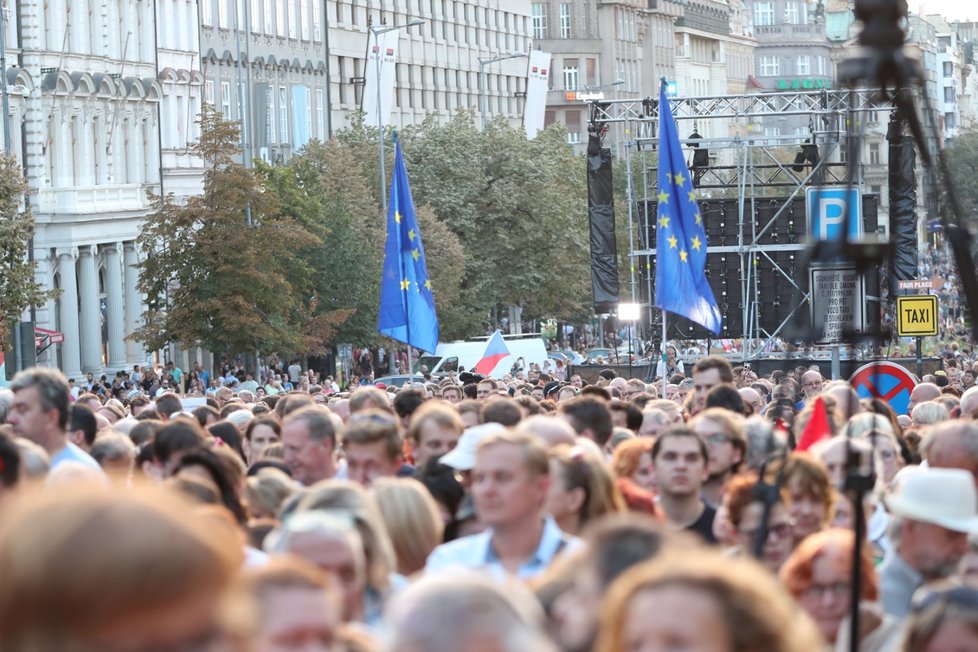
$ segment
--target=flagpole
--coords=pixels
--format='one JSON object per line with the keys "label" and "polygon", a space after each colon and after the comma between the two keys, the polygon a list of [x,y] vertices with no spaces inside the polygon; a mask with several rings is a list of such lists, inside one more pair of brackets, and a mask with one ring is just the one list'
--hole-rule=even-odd
{"label": "flagpole", "polygon": [[[662,342],[660,355],[667,357],[667,311],[663,309],[662,312]],[[667,365],[664,365],[664,371],[662,383],[663,384],[662,391],[662,398],[666,398],[667,376],[668,372]]]}

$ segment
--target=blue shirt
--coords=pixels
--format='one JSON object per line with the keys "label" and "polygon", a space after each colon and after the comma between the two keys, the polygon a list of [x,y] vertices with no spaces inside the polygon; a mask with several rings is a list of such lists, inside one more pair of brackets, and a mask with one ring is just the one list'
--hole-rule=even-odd
{"label": "blue shirt", "polygon": [[[428,557],[425,570],[426,573],[437,573],[455,568],[465,568],[483,570],[498,579],[506,579],[507,573],[492,547],[493,531],[488,531],[462,538],[436,547]],[[542,574],[549,566],[559,553],[576,548],[581,545],[580,540],[561,531],[553,517],[547,516],[544,520],[543,532],[537,548],[532,557],[523,563],[516,573],[516,577],[521,580],[532,579]]]}
{"label": "blue shirt", "polygon": [[99,464],[87,453],[79,447],[68,441],[64,448],[51,458],[51,462],[50,466],[52,470],[62,463],[70,461],[79,463],[90,468],[101,470]]}

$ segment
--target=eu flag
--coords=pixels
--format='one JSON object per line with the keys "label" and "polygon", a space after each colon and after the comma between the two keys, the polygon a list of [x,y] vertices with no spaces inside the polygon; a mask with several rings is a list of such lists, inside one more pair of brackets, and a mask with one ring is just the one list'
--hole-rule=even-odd
{"label": "eu flag", "polygon": [[390,188],[387,230],[378,322],[378,329],[380,333],[426,352],[434,352],[439,339],[439,330],[431,284],[426,267],[426,259],[400,143],[395,135],[396,151],[395,163]]}
{"label": "eu flag", "polygon": [[665,91],[667,85],[663,79],[660,90],[659,111],[659,141],[656,274],[655,293],[655,307],[684,316],[716,334],[720,332],[722,319],[711,288],[705,275],[707,244],[703,220],[697,205],[689,171],[684,161],[677,129]]}

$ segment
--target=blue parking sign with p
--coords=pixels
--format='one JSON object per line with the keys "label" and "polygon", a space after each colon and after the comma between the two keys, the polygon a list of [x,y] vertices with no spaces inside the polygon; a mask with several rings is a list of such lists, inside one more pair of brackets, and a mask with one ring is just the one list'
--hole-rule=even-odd
{"label": "blue parking sign with p", "polygon": [[847,219],[847,213],[852,213],[848,217],[848,239],[855,239],[862,235],[861,195],[857,187],[807,188],[806,205],[810,235],[817,240],[842,240]]}

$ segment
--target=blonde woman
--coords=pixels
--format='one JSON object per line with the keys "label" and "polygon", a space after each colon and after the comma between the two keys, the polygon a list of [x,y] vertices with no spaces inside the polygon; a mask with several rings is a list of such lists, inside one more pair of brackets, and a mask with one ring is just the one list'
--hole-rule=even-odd
{"label": "blonde woman", "polygon": [[556,521],[561,530],[569,534],[578,535],[586,524],[606,514],[626,511],[625,503],[611,474],[601,457],[579,445],[573,447],[564,445],[552,448],[550,452],[550,466],[551,484],[546,506],[546,510]]}
{"label": "blonde woman", "polygon": [[378,506],[392,544],[397,561],[397,572],[408,577],[423,570],[427,559],[432,550],[443,541],[444,525],[438,506],[426,488],[419,481],[409,478],[383,478],[373,482],[372,492]]}
{"label": "blonde woman", "polygon": [[769,572],[750,559],[725,557],[716,552],[698,550],[694,553],[666,554],[621,576],[611,587],[603,603],[596,652],[619,652],[627,650],[661,649],[705,650],[720,652],[813,652],[821,649],[822,642],[814,624]]}
{"label": "blonde woman", "polygon": [[362,541],[366,567],[366,585],[364,615],[365,622],[372,625],[380,622],[384,604],[389,595],[406,585],[406,579],[396,572],[396,562],[392,545],[374,498],[357,483],[343,480],[326,480],[313,485],[296,505],[296,512],[323,510],[332,510],[346,512],[351,516]]}

